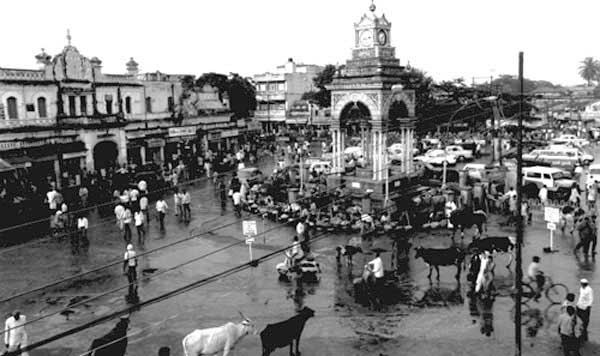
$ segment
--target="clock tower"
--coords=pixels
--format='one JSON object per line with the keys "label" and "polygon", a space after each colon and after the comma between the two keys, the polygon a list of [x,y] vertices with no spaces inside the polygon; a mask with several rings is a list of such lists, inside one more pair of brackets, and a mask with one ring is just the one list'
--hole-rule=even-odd
{"label": "clock tower", "polygon": [[[332,171],[337,172],[351,183],[352,194],[360,194],[370,190],[372,199],[384,205],[391,199],[392,193],[389,187],[400,187],[402,183],[396,183],[415,173],[412,156],[414,139],[415,105],[415,91],[402,88],[405,72],[391,44],[391,24],[384,15],[377,16],[375,4],[371,4],[369,13],[363,15],[354,26],[355,39],[351,58],[346,61],[346,65],[339,70],[327,87],[331,92],[331,114],[332,120],[330,128],[332,137],[333,155]],[[359,140],[367,166],[363,168],[356,168],[356,175],[351,177],[344,176],[346,140]],[[392,167],[387,156],[388,132],[398,133],[403,146],[401,164]],[[390,171],[395,172],[390,177]]]}

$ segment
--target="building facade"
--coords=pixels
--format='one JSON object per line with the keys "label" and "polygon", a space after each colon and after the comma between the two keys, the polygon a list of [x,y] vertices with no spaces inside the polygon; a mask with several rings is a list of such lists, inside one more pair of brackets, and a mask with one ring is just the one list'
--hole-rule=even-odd
{"label": "building facade", "polygon": [[304,93],[310,91],[315,90],[313,79],[324,67],[315,65],[297,64],[290,58],[286,64],[277,67],[274,73],[269,73],[258,74],[254,76],[254,80],[256,88],[256,93],[257,107],[255,113],[255,118],[260,122],[269,130],[279,125],[288,124],[296,124],[297,120],[289,115],[294,103],[301,99]]}
{"label": "building facade", "polygon": [[[228,104],[221,102],[218,93],[208,90],[200,92],[197,105],[205,109],[199,115],[181,117],[182,75],[165,74],[160,72],[138,73],[138,64],[132,59],[126,63],[125,74],[103,74],[101,60],[96,57],[86,58],[72,45],[68,35],[69,44],[57,56],[50,56],[43,50],[36,58],[41,68],[36,70],[0,68],[0,157],[16,168],[25,167],[32,177],[55,182],[64,188],[78,185],[83,170],[102,172],[119,165],[132,164],[140,165],[152,162],[159,164],[173,163],[185,156],[194,156],[207,145],[208,137],[198,137],[198,131],[237,130],[238,122],[231,122]],[[225,134],[233,137],[237,133],[233,131]]]}

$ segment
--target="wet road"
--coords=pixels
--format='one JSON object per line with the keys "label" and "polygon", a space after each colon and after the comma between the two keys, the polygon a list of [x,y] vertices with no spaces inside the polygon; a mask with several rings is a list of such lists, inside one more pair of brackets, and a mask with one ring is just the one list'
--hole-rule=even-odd
{"label": "wet road", "polygon": [[[459,286],[454,278],[455,268],[441,268],[440,284],[427,280],[428,270],[422,260],[415,260],[412,251],[404,287],[408,296],[404,303],[389,307],[385,313],[372,312],[354,302],[350,294],[351,278],[346,267],[336,267],[333,247],[350,239],[350,235],[328,235],[313,246],[323,270],[320,284],[300,287],[278,282],[275,265],[283,259],[278,257],[260,265],[135,312],[131,317],[128,356],[154,355],[161,346],[171,346],[173,355],[182,355],[181,338],[194,329],[220,325],[238,318],[238,310],[253,319],[260,331],[268,323],[280,321],[292,316],[297,308],[306,305],[317,311],[315,317],[309,320],[302,336],[301,349],[304,355],[481,355],[482,351],[495,355],[511,354],[513,335],[511,316],[512,300],[508,297],[498,297],[493,307],[494,332],[489,339],[479,332],[479,320],[469,315],[464,272]],[[249,260],[247,246],[240,244],[174,271],[157,275],[175,265],[241,240],[241,224],[229,212],[223,217],[211,183],[200,183],[191,188],[193,221],[188,225],[178,222],[172,214],[168,217],[167,233],[158,232],[156,219],[152,221],[145,249],[151,249],[228,224],[232,225],[141,258],[139,270],[148,270],[147,276],[158,276],[139,285],[140,299],[145,300]],[[103,224],[89,229],[91,245],[87,253],[72,254],[67,240],[29,244],[24,250],[0,252],[0,278],[4,283],[0,293],[3,297],[122,258],[124,243],[111,217],[104,222],[97,217],[90,220],[90,225]],[[533,225],[526,228],[523,264],[525,269],[534,254],[542,257],[542,269],[556,281],[566,284],[572,292],[577,290],[579,278],[586,277],[596,291],[600,291],[600,282],[595,261],[577,260],[572,252],[577,237],[557,236],[555,242],[560,252],[546,255],[541,250],[547,245],[548,235],[541,211],[535,211]],[[3,316],[17,306],[31,319],[62,309],[83,296],[91,297],[127,283],[119,265],[77,281],[9,302],[1,306]],[[30,341],[35,341],[125,307],[124,290],[74,308],[68,315],[56,315],[28,327]],[[116,322],[109,322],[33,351],[31,355],[79,355],[89,347],[91,340],[109,331]],[[525,338],[524,355],[561,355],[554,322],[556,310],[552,308],[536,338]],[[253,255],[260,256],[290,243],[294,228],[266,221],[264,227],[259,219],[259,231],[270,230],[266,235],[258,237]],[[446,230],[418,233],[413,238],[413,246],[446,247],[451,244]],[[600,352],[600,322],[593,308],[590,329],[590,342],[582,351],[585,356]],[[236,355],[260,355],[260,339],[252,335],[245,338],[236,349]],[[507,256],[496,258],[496,284],[507,286],[512,283],[511,274],[504,266]],[[500,218],[493,217],[489,227],[488,235],[512,234],[497,224]],[[357,276],[363,263],[374,256],[357,255],[352,276]],[[385,248],[390,246],[386,238],[378,238],[374,243]],[[531,307],[545,309],[549,303],[543,300],[540,304],[531,303]],[[272,355],[287,355],[287,349],[280,349]],[[385,253],[384,260],[389,269],[389,254]],[[471,231],[465,242],[471,241]]]}

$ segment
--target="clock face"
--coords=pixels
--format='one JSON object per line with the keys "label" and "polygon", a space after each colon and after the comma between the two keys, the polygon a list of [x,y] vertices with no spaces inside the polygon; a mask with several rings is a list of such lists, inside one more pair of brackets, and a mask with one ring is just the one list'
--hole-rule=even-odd
{"label": "clock face", "polygon": [[380,45],[385,45],[387,42],[387,35],[385,31],[381,30],[378,34],[378,41]]}
{"label": "clock face", "polygon": [[372,45],[373,41],[373,38],[372,31],[367,30],[360,32],[360,45],[364,47]]}

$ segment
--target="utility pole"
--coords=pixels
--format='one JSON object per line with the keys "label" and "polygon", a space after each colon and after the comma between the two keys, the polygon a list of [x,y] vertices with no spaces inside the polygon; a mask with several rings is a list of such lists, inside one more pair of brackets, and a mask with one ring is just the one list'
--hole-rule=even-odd
{"label": "utility pole", "polygon": [[519,110],[518,121],[517,144],[517,175],[516,179],[517,189],[517,221],[516,268],[515,274],[517,291],[515,301],[515,344],[515,356],[521,356],[522,352],[522,338],[521,315],[522,278],[522,256],[523,230],[523,218],[521,214],[522,194],[522,132],[523,128],[524,96],[523,58],[523,52],[519,52],[519,75],[520,87]]}

